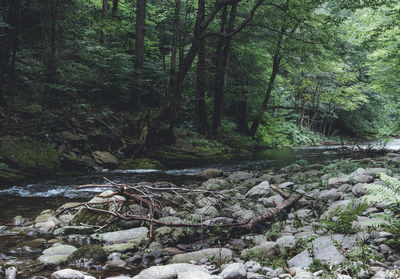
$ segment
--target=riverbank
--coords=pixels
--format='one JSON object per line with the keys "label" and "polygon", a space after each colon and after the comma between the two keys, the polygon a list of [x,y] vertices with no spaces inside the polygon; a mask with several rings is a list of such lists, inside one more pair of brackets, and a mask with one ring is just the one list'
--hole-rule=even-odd
{"label": "riverbank", "polygon": [[[69,267],[77,272],[87,272],[97,278],[118,275],[137,278],[186,278],[189,274],[195,278],[244,278],[395,278],[400,258],[398,239],[399,228],[394,223],[388,228],[378,226],[380,215],[395,216],[398,209],[395,203],[377,201],[366,204],[365,198],[371,185],[385,185],[391,181],[378,173],[385,173],[391,177],[398,176],[400,154],[390,153],[384,156],[352,160],[336,160],[318,164],[292,164],[282,168],[272,168],[255,171],[237,171],[229,173],[210,170],[202,173],[203,180],[190,185],[174,185],[167,182],[140,183],[128,184],[141,193],[146,189],[148,194],[154,192],[156,203],[161,204],[159,215],[154,215],[153,224],[136,220],[112,222],[113,216],[95,210],[118,212],[124,216],[150,216],[146,203],[133,202],[127,193],[119,191],[117,195],[110,195],[116,185],[84,205],[69,203],[54,210],[45,210],[37,217],[30,219],[15,217],[12,225],[3,226],[0,238],[1,243],[2,266],[10,269],[13,265],[22,279],[37,276],[50,276],[56,269]],[[285,210],[270,219],[256,219],[285,206]],[[118,206],[125,202],[131,210],[129,212]],[[257,224],[248,231],[245,225],[251,223]],[[53,278],[68,278],[63,275],[53,275]],[[200,228],[189,224],[203,224]]]}

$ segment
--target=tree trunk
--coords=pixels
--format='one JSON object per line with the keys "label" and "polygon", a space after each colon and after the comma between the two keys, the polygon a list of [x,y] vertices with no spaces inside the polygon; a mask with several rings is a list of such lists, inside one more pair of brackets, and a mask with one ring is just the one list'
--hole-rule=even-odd
{"label": "tree trunk", "polygon": [[101,42],[100,40],[101,45],[106,45],[107,37],[106,31],[105,30],[105,26],[106,26],[105,22],[104,22],[107,16],[108,12],[108,0],[103,0],[102,3],[103,20],[102,24],[101,37]]}
{"label": "tree trunk", "polygon": [[[229,36],[224,39],[224,47],[221,54],[222,57],[221,61],[217,64],[216,83],[215,88],[214,105],[213,122],[212,131],[215,136],[218,131],[221,121],[223,113],[225,91],[227,79],[228,68],[232,38],[232,36]],[[229,22],[225,32],[230,33],[234,30],[235,19],[236,19],[237,2],[234,2],[231,7],[230,14]],[[221,31],[222,29],[222,23],[221,25]],[[219,59],[217,56],[217,62]]]}
{"label": "tree trunk", "polygon": [[[199,42],[198,59],[196,77],[196,83],[197,113],[197,117],[198,129],[199,133],[205,135],[207,131],[206,108],[205,98],[206,86],[206,57],[205,38],[201,38]],[[202,23],[205,19],[205,0],[201,0],[199,3],[198,11],[200,18],[200,20]]]}
{"label": "tree trunk", "polygon": [[173,28],[173,36],[172,40],[171,57],[170,73],[169,88],[169,95],[171,96],[174,92],[176,88],[175,85],[174,80],[176,72],[176,62],[177,50],[177,46],[179,35],[179,21],[181,5],[181,1],[180,0],[176,0],[175,3],[174,21]]}
{"label": "tree trunk", "polygon": [[298,94],[300,94],[301,102],[300,118],[299,120],[298,127],[299,131],[301,131],[303,126],[305,111],[305,105],[306,101],[305,96],[305,91],[302,91]]}
{"label": "tree trunk", "polygon": [[43,43],[45,49],[43,58],[44,70],[44,85],[42,105],[42,119],[44,114],[45,109],[48,104],[54,105],[56,101],[56,96],[54,96],[55,91],[54,87],[57,81],[56,72],[56,24],[57,8],[58,0],[43,0],[41,7],[41,22]]}
{"label": "tree trunk", "polygon": [[117,14],[118,8],[119,0],[113,0],[112,12],[115,14],[116,12]]}
{"label": "tree trunk", "polygon": [[135,92],[136,96],[136,106],[139,107],[141,106],[141,95],[143,91],[143,73],[144,59],[145,47],[144,43],[145,33],[145,26],[146,4],[146,0],[137,0],[136,18],[135,31],[136,31],[135,36],[135,76],[137,83],[137,92]]}

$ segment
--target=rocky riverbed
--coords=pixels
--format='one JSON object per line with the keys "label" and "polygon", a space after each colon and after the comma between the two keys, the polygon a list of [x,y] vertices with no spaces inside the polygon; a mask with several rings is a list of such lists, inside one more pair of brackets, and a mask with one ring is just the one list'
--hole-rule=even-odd
{"label": "rocky riverbed", "polygon": [[[126,197],[111,190],[102,193],[84,204],[76,203],[64,204],[56,210],[47,209],[32,220],[17,215],[10,224],[0,227],[0,278],[78,278],[193,279],[222,278],[226,279],[261,278],[399,278],[400,254],[399,227],[385,228],[378,226],[379,214],[394,215],[396,207],[392,201],[366,203],[364,197],[369,194],[369,184],[384,185],[380,172],[396,178],[399,174],[400,154],[390,153],[382,157],[351,160],[340,160],[310,165],[300,161],[284,168],[224,173],[218,170],[207,170],[199,174],[205,178],[204,182],[190,185],[185,193],[168,190],[181,187],[168,182],[162,182],[135,184],[155,188],[151,196],[154,201],[161,201],[157,220],[165,224],[188,224],[188,226],[170,226],[136,220],[124,221],[109,212],[116,212],[125,216],[141,216],[150,218],[148,208],[141,202],[128,202]],[[246,231],[242,226],[276,211],[273,218],[264,219]],[[300,194],[301,198],[284,210],[279,210],[290,198]],[[189,224],[203,224],[193,227]]]}

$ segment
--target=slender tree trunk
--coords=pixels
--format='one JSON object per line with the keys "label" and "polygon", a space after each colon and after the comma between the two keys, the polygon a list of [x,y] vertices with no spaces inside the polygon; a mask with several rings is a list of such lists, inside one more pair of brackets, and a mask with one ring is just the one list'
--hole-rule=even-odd
{"label": "slender tree trunk", "polygon": [[57,10],[58,0],[43,0],[41,8],[41,17],[42,35],[44,47],[45,49],[43,58],[44,70],[44,85],[42,105],[42,117],[43,119],[44,112],[48,104],[54,105],[56,101],[55,90],[53,89],[56,84],[57,80],[56,71],[56,26]]}
{"label": "slender tree trunk", "polygon": [[115,14],[116,12],[117,14],[118,8],[119,0],[113,0],[112,12]]}
{"label": "slender tree trunk", "polygon": [[[199,42],[198,59],[196,77],[196,81],[197,113],[197,117],[198,129],[199,133],[205,135],[207,131],[206,108],[205,98],[206,86],[206,57],[205,38],[201,38]],[[204,22],[205,18],[205,0],[200,0],[199,3],[198,12],[200,17],[200,21]]]}
{"label": "slender tree trunk", "polygon": [[302,102],[301,104],[300,117],[299,121],[298,126],[299,131],[301,131],[303,126],[305,111],[305,105],[306,101],[305,96],[305,92],[303,91],[299,94],[301,94],[301,98],[300,96]]}
{"label": "slender tree trunk", "polygon": [[171,61],[170,70],[169,91],[169,95],[171,96],[175,91],[176,87],[174,81],[174,80],[176,73],[176,62],[177,50],[177,46],[179,35],[179,21],[181,5],[181,0],[176,0],[175,3],[174,21],[173,28],[173,34],[171,52]]}
{"label": "slender tree trunk", "polygon": [[145,26],[146,4],[146,0],[137,0],[136,18],[135,31],[136,31],[135,36],[135,59],[134,63],[135,67],[135,77],[137,84],[136,90],[135,94],[132,94],[132,102],[136,101],[135,106],[140,108],[141,104],[141,96],[143,92],[143,73],[144,59],[145,47],[144,43],[145,33]]}
{"label": "slender tree trunk", "polygon": [[103,20],[102,24],[101,37],[101,42],[100,40],[101,45],[106,45],[107,39],[107,35],[105,30],[105,26],[106,26],[105,22],[104,22],[108,14],[108,0],[103,0],[102,3]]}

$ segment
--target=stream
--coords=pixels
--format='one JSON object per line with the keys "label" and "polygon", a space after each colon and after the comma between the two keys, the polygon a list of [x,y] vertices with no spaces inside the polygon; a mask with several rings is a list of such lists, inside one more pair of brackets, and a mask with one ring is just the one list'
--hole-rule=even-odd
{"label": "stream", "polygon": [[[44,209],[55,209],[67,202],[88,200],[97,193],[102,192],[104,188],[96,188],[77,190],[73,189],[76,185],[89,184],[108,184],[107,179],[117,183],[133,183],[143,181],[167,181],[172,182],[180,186],[201,182],[203,180],[195,175],[208,168],[217,168],[228,174],[235,171],[242,170],[260,170],[275,167],[283,167],[299,161],[300,160],[305,161],[309,164],[313,164],[337,158],[338,156],[336,151],[343,146],[337,145],[331,146],[321,146],[298,148],[272,149],[258,151],[239,161],[234,161],[214,164],[210,164],[199,167],[161,170],[104,170],[100,172],[94,172],[84,176],[66,177],[51,179],[34,184],[16,185],[5,188],[0,188],[0,225],[9,223],[12,218],[17,215],[21,215],[26,218],[30,218],[36,216]],[[400,150],[400,139],[395,139],[386,143],[385,147],[390,150],[395,151]],[[383,147],[384,143],[380,141],[373,141],[359,146],[366,148],[370,147],[377,148]]]}

